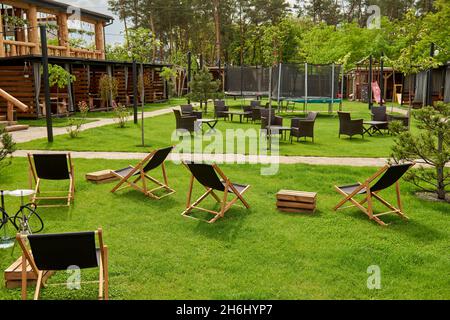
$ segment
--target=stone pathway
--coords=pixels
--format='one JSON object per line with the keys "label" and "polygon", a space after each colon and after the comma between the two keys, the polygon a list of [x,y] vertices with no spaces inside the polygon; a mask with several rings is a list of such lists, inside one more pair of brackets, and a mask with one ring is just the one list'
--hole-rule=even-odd
{"label": "stone pathway", "polygon": [[[242,164],[271,164],[275,163],[284,164],[306,164],[313,165],[365,167],[381,167],[387,163],[387,158],[356,158],[334,157],[316,157],[294,156],[251,156],[231,154],[219,154],[215,155],[207,154],[185,154],[173,153],[169,156],[169,160],[177,162],[181,161],[214,162],[219,164],[223,163]],[[141,160],[147,155],[146,153],[112,152],[71,152],[72,158],[85,159],[131,160]],[[14,153],[14,157],[26,157],[28,153],[60,153],[65,151],[20,150]]]}

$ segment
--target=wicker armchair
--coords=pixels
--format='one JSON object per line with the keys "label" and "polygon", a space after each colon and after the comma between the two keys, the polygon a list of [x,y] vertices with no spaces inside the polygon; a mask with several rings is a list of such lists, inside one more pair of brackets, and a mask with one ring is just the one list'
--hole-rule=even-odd
{"label": "wicker armchair", "polygon": [[307,117],[303,119],[304,118],[295,118],[291,120],[291,128],[290,139],[291,143],[293,142],[293,138],[297,136],[297,141],[299,141],[299,138],[303,137],[307,138],[308,137],[312,138],[312,142],[314,143],[314,129],[315,123],[318,113],[316,112],[309,112]]}
{"label": "wicker armchair", "polygon": [[200,111],[196,111],[194,110],[192,105],[190,104],[186,105],[181,105],[180,110],[181,108],[181,113],[183,117],[188,116],[194,116],[198,119],[202,119],[202,112]]}
{"label": "wicker armchair", "polygon": [[275,115],[275,110],[271,110],[270,122],[269,119],[269,109],[261,109],[261,130],[267,132],[267,127],[270,126],[283,126],[283,118]]}
{"label": "wicker armchair", "polygon": [[[386,106],[381,106],[377,107],[372,107],[372,121],[376,121],[389,122]],[[389,124],[387,123],[382,125],[377,125],[377,128],[380,130],[388,130],[389,128]]]}
{"label": "wicker armchair", "polygon": [[256,107],[252,109],[252,122],[254,122],[254,123],[258,121],[261,121],[261,111],[262,109],[258,107]]}
{"label": "wicker armchair", "polygon": [[216,119],[223,118],[226,120],[228,119],[229,115],[227,112],[229,111],[229,108],[225,105],[225,101],[219,100],[214,102],[214,109],[215,117]]}
{"label": "wicker armchair", "polygon": [[247,113],[244,115],[244,119],[246,119],[248,123],[249,119],[252,120],[253,120],[253,110],[251,106],[243,106],[243,112]]}
{"label": "wicker armchair", "polygon": [[260,108],[261,106],[261,101],[259,100],[253,100],[250,102],[250,106],[253,108]]}
{"label": "wicker armchair", "polygon": [[364,126],[363,128],[364,120],[362,119],[352,120],[351,117],[350,113],[344,112],[338,112],[340,124],[339,137],[340,139],[341,135],[346,135],[350,136],[350,140],[354,135],[361,135],[363,139],[364,137]]}
{"label": "wicker armchair", "polygon": [[182,116],[180,110],[176,110],[173,110],[176,120],[176,130],[179,131],[177,130],[187,131],[191,133],[194,133],[200,130],[200,126],[195,116]]}

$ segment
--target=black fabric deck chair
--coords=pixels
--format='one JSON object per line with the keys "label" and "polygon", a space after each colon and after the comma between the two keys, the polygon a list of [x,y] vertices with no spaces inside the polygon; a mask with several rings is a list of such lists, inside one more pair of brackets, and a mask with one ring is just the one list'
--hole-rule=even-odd
{"label": "black fabric deck chair", "polygon": [[[53,207],[70,206],[74,198],[75,189],[74,174],[74,169],[71,158],[71,153],[65,154],[28,154],[28,158],[31,178],[30,181],[30,188],[35,190],[35,193],[32,198],[32,203],[36,205],[40,200],[55,201],[67,200],[66,204],[44,205],[39,204],[40,207]],[[41,192],[41,184],[42,180],[60,181],[69,180],[69,191],[51,191]],[[68,195],[60,196],[53,196],[55,195],[63,193]]]}
{"label": "black fabric deck chair", "polygon": [[[246,185],[236,184],[230,181],[220,169],[215,165],[192,163],[184,163],[184,164],[192,174],[190,181],[190,185],[188,193],[188,197],[186,209],[181,215],[195,219],[197,219],[190,215],[191,211],[195,209],[215,215],[212,219],[207,221],[209,223],[215,223],[219,218],[223,218],[226,213],[239,199],[247,209],[250,209],[249,205],[243,197],[243,195],[250,187],[250,185]],[[220,211],[215,211],[206,209],[199,207],[199,204],[209,196],[210,194],[220,205]],[[192,197],[194,181],[195,179],[208,190],[199,199],[192,203]],[[222,192],[224,193],[222,200],[214,191]],[[236,196],[230,201],[227,200],[230,193]]]}
{"label": "black fabric deck chair", "polygon": [[[404,213],[401,201],[399,181],[404,174],[415,164],[413,163],[404,163],[406,164],[390,165],[386,165],[371,177],[364,182],[340,187],[335,186],[336,190],[344,196],[344,199],[335,206],[334,210],[345,209],[351,207],[357,207],[362,211],[372,220],[383,226],[387,225],[378,217],[393,213],[398,214],[403,220],[408,220],[408,218]],[[397,203],[398,208],[383,199],[378,193],[390,187],[395,184],[396,189]],[[388,207],[391,211],[377,214],[374,214],[373,207],[373,198],[379,200],[384,206]],[[358,201],[353,198],[359,195],[365,196],[362,201]],[[352,205],[342,208],[342,206],[347,202],[351,202]],[[380,179],[374,184],[371,184],[378,178]],[[363,205],[367,202],[367,208]]]}
{"label": "black fabric deck chair", "polygon": [[[22,265],[29,265],[30,270],[37,276],[37,282],[33,300],[38,300],[42,286],[45,286],[44,274],[48,272],[62,271],[66,271],[71,268],[87,269],[92,268],[99,268],[99,281],[94,281],[99,283],[99,287],[98,296],[99,300],[108,300],[109,283],[108,270],[108,247],[103,243],[102,230],[100,227],[97,231],[89,232],[58,234],[26,235],[17,234],[16,238],[22,250]],[[27,275],[26,268],[22,268],[22,299],[27,300]],[[28,249],[26,243],[28,239],[31,251]],[[96,235],[97,235],[99,248],[96,247]]]}
{"label": "black fabric deck chair", "polygon": [[[135,166],[130,166],[126,168],[111,172],[116,176],[122,180],[111,190],[112,193],[130,187],[145,194],[147,196],[159,200],[172,194],[176,191],[169,187],[165,166],[165,161],[174,147],[172,146],[167,148],[157,150],[151,153]],[[162,168],[164,183],[148,175],[148,172],[159,167]],[[147,184],[147,179],[159,186],[149,191]],[[162,189],[166,190],[168,193],[162,196],[157,196],[154,192]],[[142,186],[138,185],[139,180],[142,182]],[[126,184],[125,186],[121,188],[122,184]]]}

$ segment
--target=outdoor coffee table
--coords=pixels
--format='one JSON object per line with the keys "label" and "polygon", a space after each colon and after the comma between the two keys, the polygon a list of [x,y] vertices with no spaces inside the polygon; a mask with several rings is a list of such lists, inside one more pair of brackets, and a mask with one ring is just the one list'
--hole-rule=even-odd
{"label": "outdoor coffee table", "polygon": [[364,124],[364,133],[362,134],[368,134],[371,136],[377,132],[383,135],[383,134],[379,128],[379,126],[383,126],[388,125],[388,122],[384,121],[365,121]]}
{"label": "outdoor coffee table", "polygon": [[277,134],[281,134],[281,136],[285,139],[283,140],[287,140],[287,132],[289,132],[291,131],[291,127],[275,126],[268,126],[267,129],[269,137],[271,137],[273,133]]}
{"label": "outdoor coffee table", "polygon": [[217,126],[218,120],[216,119],[198,119],[197,122],[201,123],[199,124],[204,124],[204,123],[208,125],[211,130],[214,131],[215,129],[216,124]]}
{"label": "outdoor coffee table", "polygon": [[[242,123],[243,117],[247,115],[251,115],[252,113],[253,112],[249,112],[233,111],[226,111],[228,112],[223,112],[229,115],[231,123],[233,121],[234,115],[240,116],[239,117],[240,119],[240,123]],[[247,120],[248,122],[248,117]]]}

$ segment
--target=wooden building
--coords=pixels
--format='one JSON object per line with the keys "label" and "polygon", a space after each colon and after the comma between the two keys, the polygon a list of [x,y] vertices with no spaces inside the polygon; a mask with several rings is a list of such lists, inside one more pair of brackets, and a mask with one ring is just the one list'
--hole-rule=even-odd
{"label": "wooden building", "polygon": [[[133,104],[133,84],[132,64],[127,62],[107,61],[105,53],[105,27],[112,23],[112,17],[87,10],[74,8],[67,4],[49,0],[0,0],[0,90],[0,119],[7,117],[9,121],[13,112],[17,117],[37,118],[43,116],[45,111],[44,88],[41,73],[42,58],[39,25],[45,23],[48,27],[48,34],[52,42],[48,46],[50,64],[58,65],[64,68],[76,77],[75,81],[64,89],[51,88],[52,114],[61,115],[76,111],[77,104],[81,101],[88,102],[92,110],[104,110],[108,107],[100,99],[99,79],[105,74],[117,78],[119,86],[116,102],[126,104]],[[166,86],[160,74],[164,65],[156,64],[144,64],[144,79],[146,102],[153,102],[167,99]],[[91,26],[92,34],[95,39],[95,47],[90,49],[70,47],[71,30],[69,24],[72,19],[82,22]],[[18,101],[27,106],[25,110],[12,101]],[[17,108],[11,112],[12,106]]]}
{"label": "wooden building", "polygon": [[[369,84],[369,70],[368,66],[360,65],[346,73],[346,91],[345,95],[349,100],[354,101],[368,102]],[[402,73],[397,71],[390,67],[384,67],[383,74],[382,76],[380,66],[375,66],[373,70],[373,81],[384,86],[384,92],[383,101],[392,101],[397,102],[397,94],[401,94],[403,90],[404,77]]]}

